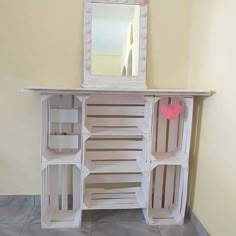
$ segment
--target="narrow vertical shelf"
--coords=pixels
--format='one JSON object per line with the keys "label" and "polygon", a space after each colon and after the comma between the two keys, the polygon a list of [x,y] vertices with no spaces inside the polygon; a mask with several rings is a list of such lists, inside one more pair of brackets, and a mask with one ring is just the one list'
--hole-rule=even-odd
{"label": "narrow vertical shelf", "polygon": [[41,208],[42,228],[67,228],[80,227],[81,223],[81,170],[79,165],[73,164],[46,164],[42,166],[42,183]]}

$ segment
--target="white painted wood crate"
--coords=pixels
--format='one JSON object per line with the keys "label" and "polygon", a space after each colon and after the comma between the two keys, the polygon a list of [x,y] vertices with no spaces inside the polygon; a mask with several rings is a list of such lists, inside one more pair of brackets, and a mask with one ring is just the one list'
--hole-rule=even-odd
{"label": "white painted wood crate", "polygon": [[[47,228],[72,227],[80,227],[82,211],[96,209],[126,209],[139,208],[143,210],[147,224],[153,225],[166,224],[183,224],[187,194],[188,164],[192,121],[193,103],[193,96],[163,96],[135,94],[120,95],[122,94],[77,94],[72,92],[68,94],[42,95],[42,143],[41,147],[42,179],[42,227]],[[161,104],[180,103],[184,110],[176,120],[169,121],[161,115],[160,110]]]}

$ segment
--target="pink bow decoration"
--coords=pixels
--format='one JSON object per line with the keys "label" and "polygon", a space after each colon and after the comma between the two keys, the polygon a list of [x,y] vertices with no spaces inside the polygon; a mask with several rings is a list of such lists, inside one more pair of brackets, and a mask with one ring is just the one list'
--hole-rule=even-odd
{"label": "pink bow decoration", "polygon": [[161,113],[165,118],[169,120],[173,120],[175,119],[181,114],[182,110],[182,106],[179,104],[163,104],[160,109]]}

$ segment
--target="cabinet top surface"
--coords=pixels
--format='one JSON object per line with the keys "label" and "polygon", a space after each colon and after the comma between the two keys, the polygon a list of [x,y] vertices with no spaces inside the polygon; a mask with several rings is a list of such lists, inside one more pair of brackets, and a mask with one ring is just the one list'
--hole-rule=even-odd
{"label": "cabinet top surface", "polygon": [[128,94],[137,94],[148,95],[153,96],[151,95],[164,96],[206,96],[204,97],[210,96],[214,94],[214,91],[206,90],[202,90],[180,89],[114,89],[108,88],[102,89],[92,88],[86,89],[88,88],[62,88],[36,87],[25,87],[20,91],[24,93],[28,93],[49,94],[64,94],[83,95],[104,94],[123,94],[121,95]]}

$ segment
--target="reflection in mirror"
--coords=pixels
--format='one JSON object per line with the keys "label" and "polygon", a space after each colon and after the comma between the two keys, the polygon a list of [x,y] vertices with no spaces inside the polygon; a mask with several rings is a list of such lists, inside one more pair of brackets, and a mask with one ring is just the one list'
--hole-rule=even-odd
{"label": "reflection in mirror", "polygon": [[92,8],[92,75],[115,76],[138,76],[139,68],[139,42],[140,20],[140,5],[107,4],[99,3],[93,3]]}

